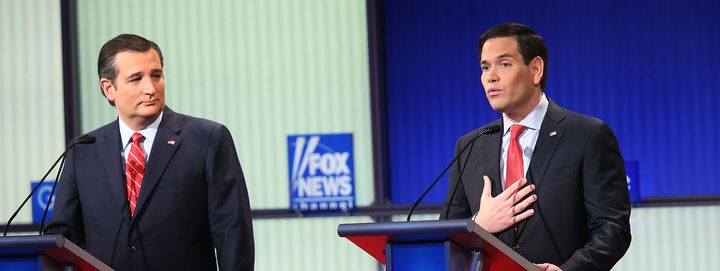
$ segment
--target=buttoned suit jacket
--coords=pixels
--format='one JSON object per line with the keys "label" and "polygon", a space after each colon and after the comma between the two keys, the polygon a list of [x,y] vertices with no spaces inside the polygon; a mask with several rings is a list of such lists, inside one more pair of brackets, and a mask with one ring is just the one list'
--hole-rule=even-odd
{"label": "buttoned suit jacket", "polygon": [[[564,270],[610,270],[628,249],[631,239],[629,220],[630,210],[629,196],[623,159],[614,134],[607,124],[597,119],[568,111],[549,100],[549,105],[541,126],[526,176],[530,184],[534,184],[537,201],[528,208],[534,209],[534,214],[528,219],[517,224],[517,232],[513,227],[497,234],[498,238],[534,263],[552,263],[559,266]],[[483,175],[489,176],[492,181],[492,195],[496,196],[502,192],[500,158],[503,133],[479,136],[471,153],[465,153],[451,170],[449,177],[450,186],[441,215],[441,219],[469,218],[479,210],[481,196],[484,186]],[[504,132],[503,123],[501,118],[461,137],[454,148],[456,153],[487,127],[499,125]],[[462,178],[458,178],[460,167],[468,160]],[[452,189],[459,180],[454,196]]]}
{"label": "buttoned suit jacket", "polygon": [[166,107],[150,153],[134,216],[129,212],[121,150],[123,146],[117,120],[89,133],[96,138],[96,144],[78,145],[68,153],[66,164],[59,182],[55,205],[54,217],[46,229],[45,233],[61,233],[113,268],[119,270],[216,270],[216,262],[221,270],[252,270],[254,263],[254,241],[247,188],[231,134],[225,126],[217,123],[176,113]]}

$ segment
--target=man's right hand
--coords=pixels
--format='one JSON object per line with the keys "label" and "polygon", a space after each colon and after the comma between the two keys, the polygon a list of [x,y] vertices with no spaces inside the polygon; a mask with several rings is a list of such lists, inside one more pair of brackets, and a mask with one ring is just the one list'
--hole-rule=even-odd
{"label": "man's right hand", "polygon": [[505,230],[517,223],[528,218],[534,214],[534,209],[524,210],[538,199],[536,194],[530,195],[535,189],[534,185],[523,186],[527,183],[527,179],[523,178],[517,181],[496,197],[492,197],[492,182],[488,176],[483,177],[485,183],[480,202],[479,210],[474,220],[474,222],[486,230],[491,233],[497,233]]}

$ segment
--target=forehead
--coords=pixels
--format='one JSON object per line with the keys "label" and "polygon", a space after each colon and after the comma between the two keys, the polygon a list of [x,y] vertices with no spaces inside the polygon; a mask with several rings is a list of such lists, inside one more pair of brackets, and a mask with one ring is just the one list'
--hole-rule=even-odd
{"label": "forehead", "polygon": [[481,53],[481,61],[488,61],[499,58],[508,57],[516,57],[520,56],[517,41],[515,37],[500,37],[498,38],[492,38],[487,40],[483,45]]}
{"label": "forehead", "polygon": [[115,66],[119,74],[140,72],[141,71],[162,70],[162,66],[160,61],[159,54],[154,49],[150,49],[144,52],[130,51],[123,51],[116,54],[115,59]]}

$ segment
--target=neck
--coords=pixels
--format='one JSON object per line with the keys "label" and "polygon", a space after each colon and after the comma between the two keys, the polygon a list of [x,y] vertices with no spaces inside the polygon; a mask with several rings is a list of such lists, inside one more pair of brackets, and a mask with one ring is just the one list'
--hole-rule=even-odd
{"label": "neck", "polygon": [[542,92],[538,91],[525,103],[521,106],[513,110],[508,112],[504,112],[507,116],[509,118],[515,122],[518,123],[524,119],[539,103],[542,96]]}
{"label": "neck", "polygon": [[139,131],[149,126],[159,115],[158,116],[150,117],[139,117],[131,118],[127,119],[122,116],[120,116],[120,118],[128,127],[134,131]]}

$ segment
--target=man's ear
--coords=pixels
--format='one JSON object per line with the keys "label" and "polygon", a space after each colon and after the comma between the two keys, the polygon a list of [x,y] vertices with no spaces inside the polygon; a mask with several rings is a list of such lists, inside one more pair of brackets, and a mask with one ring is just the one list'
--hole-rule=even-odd
{"label": "man's ear", "polygon": [[533,84],[539,86],[542,78],[544,74],[544,61],[541,57],[537,56],[530,62],[529,66],[530,70],[530,71],[533,77]]}
{"label": "man's ear", "polygon": [[115,99],[115,91],[116,91],[112,81],[109,79],[105,78],[101,78],[100,81],[100,85],[104,95],[110,101],[114,101]]}

